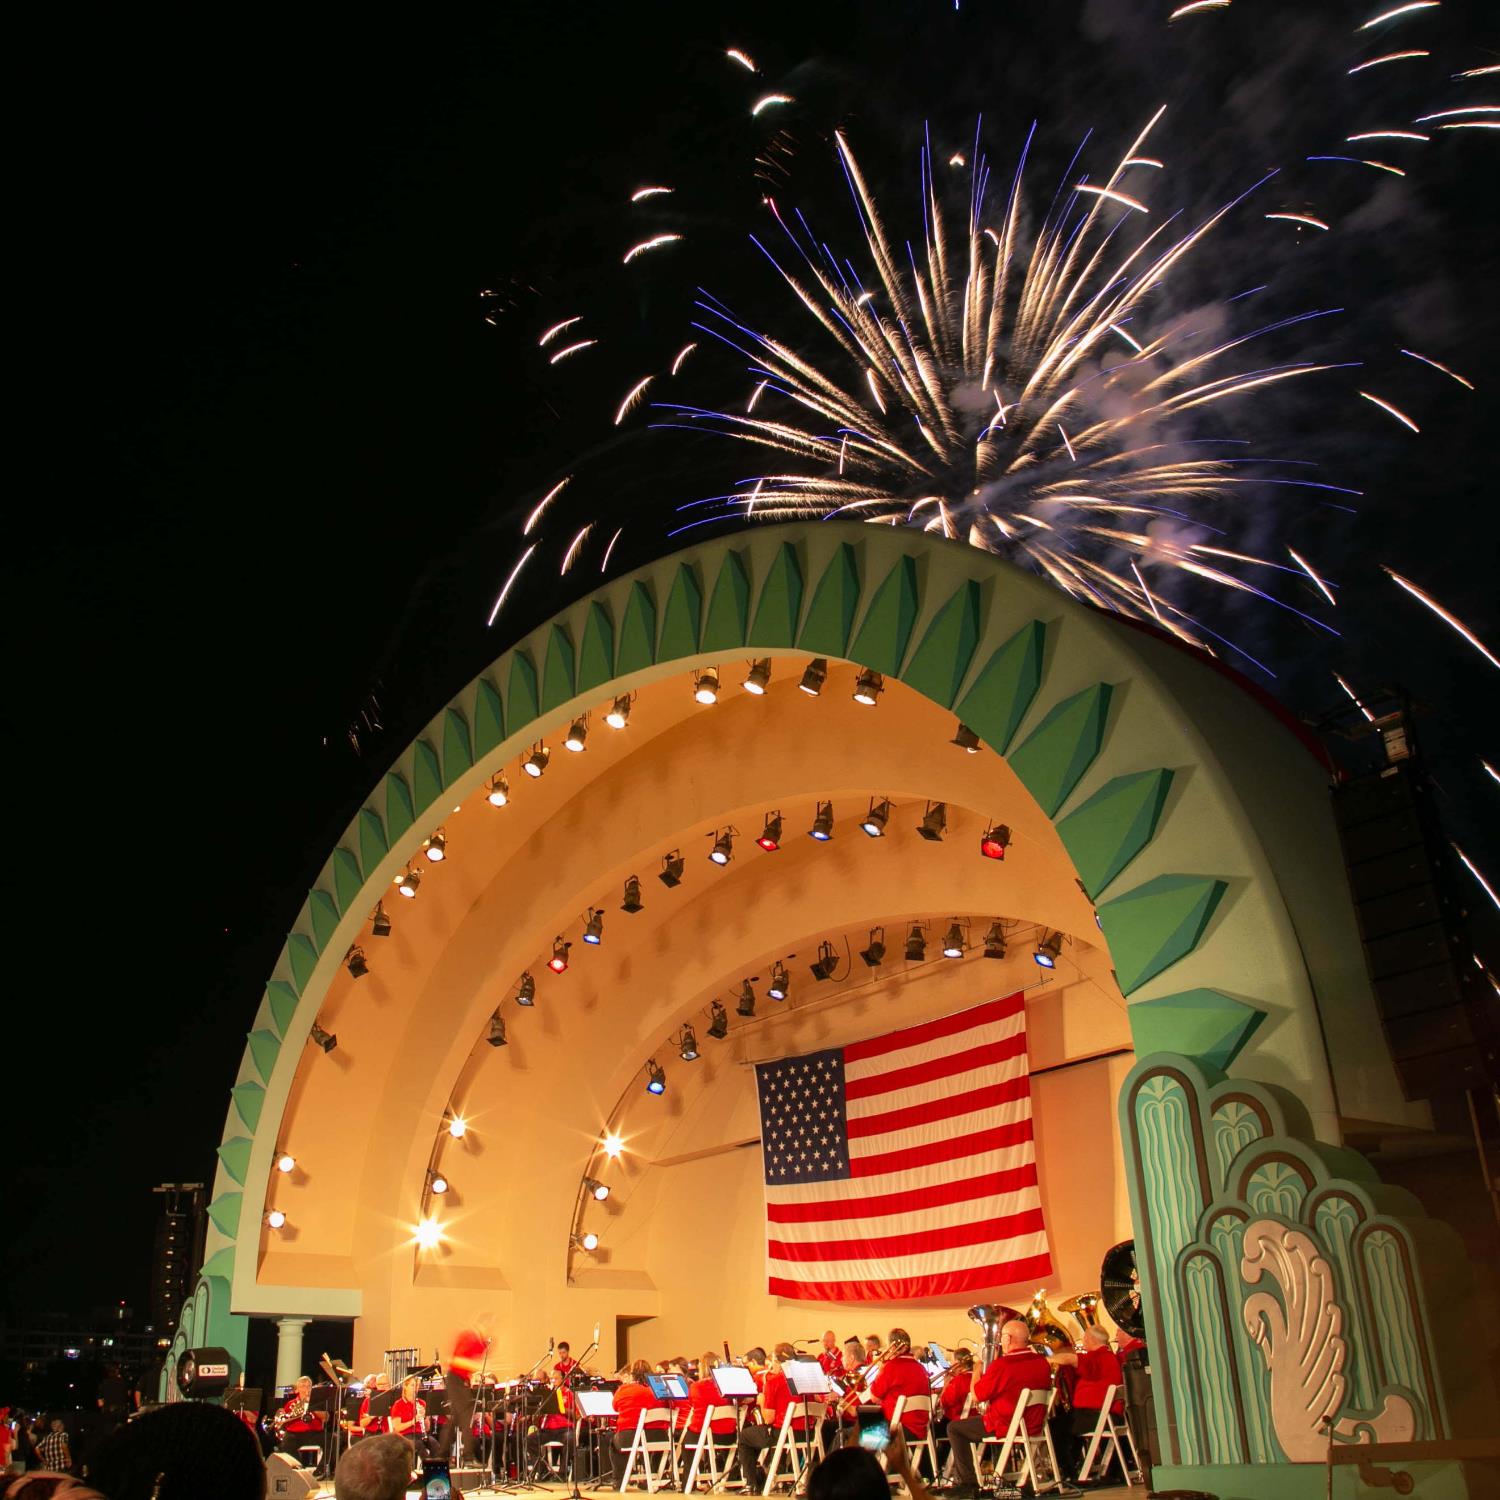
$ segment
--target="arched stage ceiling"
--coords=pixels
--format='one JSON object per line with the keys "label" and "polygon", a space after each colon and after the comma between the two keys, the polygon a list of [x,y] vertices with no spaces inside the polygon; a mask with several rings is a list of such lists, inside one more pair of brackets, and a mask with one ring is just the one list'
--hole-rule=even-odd
{"label": "arched stage ceiling", "polygon": [[[988,554],[912,531],[828,523],[775,527],[692,548],[609,584],[535,631],[460,693],[395,765],[347,830],[304,907],[257,1013],[225,1125],[203,1282],[177,1342],[229,1342],[232,1313],[356,1317],[356,1363],[371,1365],[385,1346],[437,1343],[482,1305],[501,1312],[500,1365],[529,1364],[538,1341],[618,1317],[648,1317],[660,1351],[810,1330],[825,1314],[766,1297],[751,1061],[848,1041],[1039,982],[1029,951],[1038,927],[1067,934],[1057,973],[1027,992],[1043,1195],[1062,1294],[1094,1286],[1099,1250],[1132,1232],[1114,1105],[1134,1052],[1181,1051],[1296,1093],[1319,1140],[1336,1143],[1351,1120],[1421,1128],[1426,1109],[1403,1103],[1374,1013],[1328,806],[1326,768],[1238,680],[1173,642],[1096,613]],[[926,921],[931,955],[954,915],[971,923],[966,959],[901,962],[904,926]],[[868,839],[856,827],[871,797],[893,799],[889,837]],[[876,970],[841,960],[883,924],[890,957]],[[947,839],[931,844],[914,833],[928,799],[949,804]],[[991,819],[1013,831],[1005,862],[981,859],[977,836]],[[724,690],[712,708],[692,701],[691,670],[718,665]],[[757,699],[738,687],[748,658],[771,657],[771,691]],[[821,799],[835,803],[837,835],[822,846],[803,836]],[[1012,933],[1011,957],[985,961],[977,947],[995,917]],[[709,834],[732,824],[741,836],[727,869],[708,863]],[[850,699],[857,667],[887,674],[876,708]],[[766,999],[763,979],[785,957],[795,988],[785,1007]],[[826,938],[841,956],[836,979],[818,985],[806,967]],[[765,855],[752,842],[770,810],[785,818],[784,848]],[[819,655],[832,665],[820,698],[798,692],[802,667]],[[685,1021],[697,1025],[701,1060],[680,1062],[669,1039]],[[602,712],[618,693],[636,694],[627,730],[607,729]],[[732,1030],[722,1044],[704,1035],[713,998],[728,1004]],[[579,1206],[585,1174],[613,1178],[609,1204]],[[539,741],[553,751],[543,778],[521,776],[518,761]],[[687,859],[683,884],[670,890],[653,878],[674,848]],[[399,900],[391,883],[410,862],[424,876],[416,901]],[[423,1189],[431,1164],[452,1177],[453,1191],[435,1207]],[[423,838],[442,827],[450,856],[438,867],[419,857]],[[418,1249],[413,1228],[427,1214],[442,1219],[443,1243]],[[643,1066],[655,1056],[669,1071],[665,1096],[646,1095]],[[587,710],[587,751],[564,751],[561,731]],[[757,974],[758,1017],[739,1022],[734,997]],[[545,970],[555,934],[573,942],[567,974]],[[622,881],[642,878],[644,910],[620,911]],[[512,999],[523,971],[535,976],[539,1003],[523,1010]],[[590,908],[604,911],[604,943],[578,941]],[[581,1225],[602,1235],[599,1254],[575,1251],[569,1236]],[[960,719],[984,742],[972,756],[949,743]],[[626,1155],[606,1164],[597,1148],[610,1130],[626,1138]],[[371,971],[356,981],[343,966],[350,945],[361,944]],[[490,808],[484,787],[505,769],[510,805]],[[450,1109],[473,1125],[461,1143],[443,1132]],[[307,1042],[315,1021],[339,1038],[331,1053]],[[381,898],[394,927],[372,938],[369,918]],[[509,1045],[485,1044],[498,1006]],[[297,1155],[295,1174],[273,1171],[278,1149]],[[289,1217],[280,1235],[262,1223],[273,1205]]]}

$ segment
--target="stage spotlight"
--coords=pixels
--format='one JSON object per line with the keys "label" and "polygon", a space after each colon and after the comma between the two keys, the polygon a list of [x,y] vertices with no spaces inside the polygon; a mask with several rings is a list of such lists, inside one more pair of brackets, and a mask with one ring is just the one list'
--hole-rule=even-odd
{"label": "stage spotlight", "polygon": [[977,754],[980,748],[980,741],[976,732],[965,724],[959,722],[956,733],[951,742],[971,754]]}
{"label": "stage spotlight", "polygon": [[603,918],[602,909],[590,908],[588,917],[583,932],[583,941],[592,946],[599,946],[602,942]]}
{"label": "stage spotlight", "polygon": [[382,902],[378,901],[372,919],[371,936],[376,937],[388,937],[392,929],[392,923],[390,917],[385,911]]}
{"label": "stage spotlight", "polygon": [[611,1187],[591,1177],[584,1177],[583,1182],[583,1189],[596,1201],[605,1201],[610,1197]]}
{"label": "stage spotlight", "polygon": [[412,899],[416,897],[421,881],[421,874],[408,866],[404,872],[396,877],[394,883],[399,894],[404,898]]}
{"label": "stage spotlight", "polygon": [[1000,921],[996,920],[992,923],[985,936],[983,956],[987,959],[1003,960],[1006,956],[1006,943]]}
{"label": "stage spotlight", "polygon": [[694,697],[696,702],[706,706],[716,704],[720,688],[720,683],[716,668],[705,668],[694,675]]}
{"label": "stage spotlight", "polygon": [[507,1045],[507,1041],[505,1023],[497,1012],[491,1019],[489,1032],[486,1039],[489,1045],[497,1048]]}
{"label": "stage spotlight", "polygon": [[962,924],[955,918],[945,936],[943,947],[943,955],[948,958],[958,959],[963,957],[966,950],[965,936]]}
{"label": "stage spotlight", "polygon": [[285,1212],[278,1209],[273,1209],[265,1215],[265,1222],[270,1229],[278,1231],[285,1227],[287,1220]]}
{"label": "stage spotlight", "polygon": [[766,815],[763,832],[755,841],[762,850],[773,852],[779,850],[782,833],[782,819],[779,811]]}
{"label": "stage spotlight", "polygon": [[808,835],[817,841],[824,842],[831,840],[833,835],[834,819],[833,805],[831,801],[821,801],[816,804],[817,809],[815,818]]}
{"label": "stage spotlight", "polygon": [[538,742],[527,757],[522,763],[522,770],[528,775],[534,778],[540,778],[546,769],[550,758],[550,750],[543,744]]}
{"label": "stage spotlight", "polygon": [[710,836],[714,838],[714,843],[709,855],[710,860],[720,866],[726,866],[733,857],[733,844],[735,833],[734,828],[728,828],[722,831],[717,830]]}
{"label": "stage spotlight", "polygon": [[315,1022],[310,1028],[310,1040],[328,1054],[337,1047],[336,1035],[327,1031]]}
{"label": "stage spotlight", "polygon": [[287,1175],[296,1169],[296,1158],[289,1153],[282,1153],[277,1156],[276,1165],[277,1171]]}
{"label": "stage spotlight", "polygon": [[548,966],[555,974],[561,974],[568,968],[570,944],[559,935],[555,938],[551,957],[547,961]]}
{"label": "stage spotlight", "polygon": [[695,1033],[692,1025],[684,1025],[679,1038],[679,1054],[683,1061],[695,1061],[699,1056]]}
{"label": "stage spotlight", "polygon": [[770,998],[777,1001],[785,1001],[788,997],[790,986],[789,976],[783,962],[778,959],[773,966],[771,979],[767,987],[767,992]]}
{"label": "stage spotlight", "polygon": [[605,1135],[602,1141],[602,1148],[606,1157],[611,1160],[620,1159],[624,1149],[624,1139],[616,1133],[610,1133]]}
{"label": "stage spotlight", "polygon": [[920,962],[925,959],[926,947],[925,934],[920,924],[913,923],[907,936],[905,947],[905,959],[909,962]]}
{"label": "stage spotlight", "polygon": [[449,1117],[447,1123],[447,1131],[452,1139],[463,1139],[467,1132],[467,1122],[463,1116],[454,1114]]}
{"label": "stage spotlight", "polygon": [[666,1077],[665,1072],[654,1059],[648,1060],[647,1067],[648,1079],[646,1087],[647,1092],[656,1095],[664,1094],[666,1087]]}
{"label": "stage spotlight", "polygon": [[591,1231],[580,1234],[575,1234],[571,1237],[571,1241],[574,1246],[588,1252],[597,1250],[599,1243],[599,1236]]}
{"label": "stage spotlight", "polygon": [[503,771],[496,774],[490,782],[486,799],[491,806],[498,808],[508,804],[510,793],[508,779]]}
{"label": "stage spotlight", "polygon": [[753,1017],[756,1012],[756,998],[751,981],[747,979],[742,981],[737,1008],[737,1014],[742,1017]]}
{"label": "stage spotlight", "polygon": [[425,855],[430,862],[441,862],[446,856],[446,839],[443,830],[438,829],[424,841],[423,848]]}
{"label": "stage spotlight", "polygon": [[863,831],[872,838],[883,836],[891,813],[891,805],[889,799],[883,799],[878,802],[872,798],[866,818],[860,824]]}
{"label": "stage spotlight", "polygon": [[883,961],[886,950],[883,927],[871,928],[868,947],[860,952],[860,956],[869,968],[877,967]]}
{"label": "stage spotlight", "polygon": [[991,860],[1004,861],[1011,836],[1008,826],[1001,824],[991,824],[981,836],[979,847],[982,856]]}
{"label": "stage spotlight", "polygon": [[929,841],[936,842],[943,840],[947,822],[946,804],[942,802],[928,802],[922,821],[917,830],[920,836]]}
{"label": "stage spotlight", "polygon": [[516,1001],[521,1007],[532,1007],[535,1003],[535,982],[532,974],[528,971],[523,973],[519,980]]}
{"label": "stage spotlight", "polygon": [[628,726],[633,699],[632,693],[616,697],[611,708],[605,715],[605,723],[614,730],[623,730]]}
{"label": "stage spotlight", "polygon": [[853,695],[854,702],[868,706],[874,706],[883,690],[883,674],[871,669],[863,669],[858,674]]}
{"label": "stage spotlight", "polygon": [[659,880],[670,889],[680,885],[685,869],[685,860],[677,849],[662,857],[663,870],[659,873]]}
{"label": "stage spotlight", "polygon": [[639,913],[643,908],[640,877],[633,875],[626,879],[624,883],[621,910],[631,914]]}
{"label": "stage spotlight", "polygon": [[801,691],[811,696],[819,696],[826,681],[828,669],[828,663],[826,658],[819,657],[810,662],[805,669],[799,684]]}
{"label": "stage spotlight", "polygon": [[441,1172],[429,1171],[429,1187],[432,1194],[437,1195],[445,1195],[449,1189],[448,1179]]}
{"label": "stage spotlight", "polygon": [[728,1026],[727,1011],[721,1002],[716,1000],[711,1003],[710,1009],[711,1017],[707,1032],[709,1036],[717,1040],[722,1040],[727,1036]]}
{"label": "stage spotlight", "polygon": [[769,658],[752,660],[742,686],[745,691],[760,697],[766,693],[771,674],[771,663]]}
{"label": "stage spotlight", "polygon": [[419,1248],[429,1251],[436,1249],[442,1242],[444,1237],[441,1224],[434,1218],[428,1217],[421,1220],[416,1228],[414,1238]]}
{"label": "stage spotlight", "polygon": [[588,717],[586,713],[576,718],[572,723],[564,740],[564,748],[574,753],[580,753],[585,750],[588,732]]}
{"label": "stage spotlight", "polygon": [[1038,943],[1033,953],[1034,961],[1038,966],[1048,969],[1054,969],[1063,943],[1063,937],[1060,931],[1054,931],[1045,935]]}
{"label": "stage spotlight", "polygon": [[818,959],[809,966],[815,979],[820,982],[830,979],[837,967],[838,961],[836,952],[832,944],[826,940],[819,943]]}
{"label": "stage spotlight", "polygon": [[345,964],[351,977],[355,979],[361,978],[368,974],[369,968],[364,952],[358,945],[353,945],[346,955]]}

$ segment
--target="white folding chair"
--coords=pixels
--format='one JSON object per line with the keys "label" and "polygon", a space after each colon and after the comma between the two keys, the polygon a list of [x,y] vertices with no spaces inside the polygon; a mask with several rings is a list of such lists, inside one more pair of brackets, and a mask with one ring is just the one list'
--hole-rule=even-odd
{"label": "white folding chair", "polygon": [[[672,1411],[664,1406],[642,1411],[639,1415],[619,1487],[622,1494],[629,1486],[636,1461],[640,1459],[648,1493],[654,1494],[659,1484],[665,1487],[669,1476],[672,1489],[680,1483],[672,1423]],[[661,1429],[653,1435],[651,1428]]]}
{"label": "white folding chair", "polygon": [[[995,1466],[996,1479],[1000,1482],[1008,1466],[1013,1449],[1019,1446],[1021,1460],[1019,1478],[1030,1482],[1032,1495],[1040,1495],[1044,1489],[1060,1488],[1061,1475],[1046,1418],[1051,1414],[1056,1389],[1030,1389],[1025,1394],[1025,1399],[1017,1404],[1004,1437],[987,1436],[982,1446],[998,1445],[999,1451]],[[1035,1407],[1043,1408],[1043,1420],[1039,1433],[1029,1433],[1026,1421],[1027,1411]],[[1039,1480],[1036,1464],[1037,1454],[1044,1454],[1050,1466],[1050,1478],[1044,1481]]]}
{"label": "white folding chair", "polygon": [[[1099,1418],[1090,1437],[1078,1478],[1080,1483],[1087,1482],[1097,1457],[1101,1459],[1101,1472],[1107,1470],[1112,1452],[1125,1476],[1127,1487],[1134,1484],[1134,1476],[1140,1473],[1139,1458],[1134,1439],[1127,1422],[1113,1415],[1112,1407],[1120,1390],[1120,1386],[1111,1384],[1107,1389],[1100,1410]],[[1129,1445],[1131,1462],[1127,1464],[1121,1438]],[[1104,1450],[1101,1458],[1101,1446]]]}
{"label": "white folding chair", "polygon": [[[776,1482],[783,1457],[790,1457],[791,1475],[794,1489],[815,1457],[820,1461],[825,1455],[821,1426],[826,1409],[821,1401],[807,1404],[806,1413],[801,1403],[788,1406],[773,1451],[762,1493],[769,1496]],[[810,1425],[802,1432],[794,1428],[793,1422],[806,1415]]]}
{"label": "white folding chair", "polygon": [[[686,1495],[694,1490],[702,1464],[706,1458],[711,1485],[717,1488],[736,1460],[738,1430],[728,1434],[714,1434],[712,1425],[717,1415],[721,1419],[730,1415],[733,1408],[718,1408],[712,1405],[705,1409],[697,1441],[691,1449],[682,1451],[684,1460],[691,1452],[691,1462],[681,1491]],[[722,1476],[719,1467],[720,1453],[727,1455]]]}
{"label": "white folding chair", "polygon": [[901,1425],[905,1414],[909,1412],[925,1412],[927,1419],[925,1438],[916,1441],[916,1464],[920,1465],[921,1457],[924,1451],[930,1460],[930,1471],[935,1482],[940,1473],[936,1446],[933,1435],[933,1400],[931,1396],[908,1396],[904,1394],[898,1396],[891,1418],[891,1429]]}

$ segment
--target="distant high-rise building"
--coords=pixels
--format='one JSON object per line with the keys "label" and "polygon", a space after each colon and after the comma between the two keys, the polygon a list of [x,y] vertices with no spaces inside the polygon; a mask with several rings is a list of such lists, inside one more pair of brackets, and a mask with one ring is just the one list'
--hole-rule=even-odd
{"label": "distant high-rise building", "polygon": [[172,1332],[183,1304],[191,1292],[203,1258],[206,1229],[204,1186],[200,1183],[164,1183],[151,1190],[163,1198],[155,1232],[148,1301],[149,1325],[160,1335]]}

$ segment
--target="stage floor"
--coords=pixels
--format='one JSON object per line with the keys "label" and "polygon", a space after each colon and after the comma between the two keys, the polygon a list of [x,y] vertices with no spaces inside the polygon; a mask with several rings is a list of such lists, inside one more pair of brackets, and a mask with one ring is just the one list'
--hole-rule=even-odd
{"label": "stage floor", "polygon": [[[455,1494],[490,1496],[508,1494],[528,1494],[536,1496],[561,1497],[571,1493],[568,1485],[543,1483],[526,1490],[502,1490],[483,1487],[475,1489],[460,1489],[455,1485]],[[1118,1484],[1105,1487],[1089,1487],[1084,1493],[1089,1497],[1099,1497],[1103,1500],[1124,1500],[1127,1496],[1138,1500],[1146,1492],[1138,1486],[1133,1489]],[[323,1500],[334,1495],[332,1482],[327,1482],[311,1493],[315,1500]],[[603,1497],[616,1492],[604,1489],[594,1490],[584,1486],[581,1492],[587,1497]],[[407,1492],[409,1500],[422,1500],[421,1490],[413,1489]],[[673,1490],[658,1490],[656,1494],[665,1497],[681,1493]],[[633,1487],[630,1493],[634,1495],[645,1495],[645,1489]],[[730,1491],[731,1498],[741,1495],[740,1491]],[[942,1492],[938,1492],[937,1500],[941,1500]]]}

